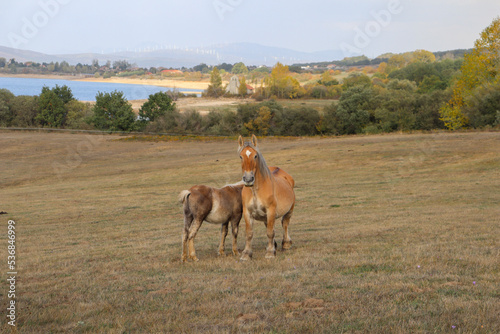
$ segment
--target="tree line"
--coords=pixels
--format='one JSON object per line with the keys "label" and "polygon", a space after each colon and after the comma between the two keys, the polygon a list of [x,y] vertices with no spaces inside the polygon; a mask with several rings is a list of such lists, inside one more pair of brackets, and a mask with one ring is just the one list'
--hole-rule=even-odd
{"label": "tree line", "polygon": [[[301,85],[287,66],[277,63],[268,74],[263,72],[262,80],[254,95],[256,102],[239,105],[236,113],[228,110],[211,111],[204,116],[194,111],[179,113],[169,92],[153,94],[141,108],[138,116],[134,114],[131,104],[125,99],[122,92],[98,93],[95,105],[75,101],[68,87],[43,88],[39,96],[15,96],[7,90],[0,88],[0,126],[71,128],[117,131],[137,131],[223,135],[246,134],[299,136],[306,135],[337,135],[421,130],[496,127],[500,125],[500,18],[496,18],[481,34],[473,50],[462,59],[437,61],[434,54],[424,50],[392,56],[386,62],[382,62],[371,72],[353,72],[341,79],[337,78],[329,70],[322,73],[319,79]],[[321,109],[304,106],[284,106],[279,100],[301,98],[333,99],[331,103]],[[214,67],[210,73],[210,85],[203,95],[217,97],[226,94],[218,68]],[[231,67],[241,75],[240,87],[245,88],[244,81],[248,70],[243,63]],[[242,89],[239,95],[246,95],[246,90]]]}

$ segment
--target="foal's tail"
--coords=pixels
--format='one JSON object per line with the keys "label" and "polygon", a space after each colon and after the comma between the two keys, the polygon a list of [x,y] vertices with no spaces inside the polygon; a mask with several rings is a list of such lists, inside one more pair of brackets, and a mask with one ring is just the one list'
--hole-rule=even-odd
{"label": "foal's tail", "polygon": [[178,196],[179,203],[184,204],[186,201],[188,197],[191,193],[189,190],[184,190],[179,194],[179,198]]}

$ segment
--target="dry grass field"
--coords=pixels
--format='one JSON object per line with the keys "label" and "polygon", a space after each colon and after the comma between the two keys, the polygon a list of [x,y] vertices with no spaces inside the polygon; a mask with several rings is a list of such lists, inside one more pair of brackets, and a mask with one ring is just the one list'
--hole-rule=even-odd
{"label": "dry grass field", "polygon": [[[230,254],[231,234],[226,241],[226,257],[216,256],[220,227],[204,223],[195,241],[199,262],[181,263],[181,234],[183,221],[177,193],[197,183],[218,186],[238,181],[241,177],[236,138],[206,142],[126,141],[125,137],[61,133],[4,132],[0,132],[0,210],[8,213],[0,215],[2,278],[7,276],[7,223],[10,218],[16,222],[17,287],[17,331],[21,333],[448,333],[500,333],[499,221],[500,213],[500,132],[359,136],[334,138],[260,139],[261,150],[270,166],[280,166],[295,178],[297,203],[289,228],[294,247],[285,253],[279,248],[276,259],[264,259],[267,240],[263,223],[254,226],[254,256],[252,262],[241,262]],[[6,323],[7,282],[0,284],[1,333],[12,331]],[[238,245],[243,250],[245,232],[241,221]],[[277,242],[281,244],[282,228],[277,224]]]}

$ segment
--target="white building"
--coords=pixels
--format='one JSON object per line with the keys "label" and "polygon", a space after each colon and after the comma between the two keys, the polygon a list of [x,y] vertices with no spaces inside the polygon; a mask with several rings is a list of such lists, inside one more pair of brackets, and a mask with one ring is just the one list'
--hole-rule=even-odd
{"label": "white building", "polygon": [[[226,88],[226,91],[230,93],[231,94],[238,95],[239,93],[239,89],[240,83],[239,79],[237,75],[235,75],[230,79],[229,83]],[[251,86],[247,84],[246,86],[247,90],[247,94],[253,94],[254,92],[254,88]]]}

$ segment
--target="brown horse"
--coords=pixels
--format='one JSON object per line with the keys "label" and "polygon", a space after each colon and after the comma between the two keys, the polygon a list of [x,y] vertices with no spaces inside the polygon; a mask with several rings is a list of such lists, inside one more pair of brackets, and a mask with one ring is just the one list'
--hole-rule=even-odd
{"label": "brown horse", "polygon": [[237,237],[239,224],[242,214],[242,205],[241,194],[243,186],[243,181],[236,184],[228,185],[219,189],[201,185],[196,185],[187,190],[182,191],[179,196],[179,201],[183,203],[184,221],[184,227],[182,239],[182,262],[186,261],[188,257],[187,249],[189,246],[189,258],[195,261],[199,261],[195,254],[194,243],[194,239],[203,221],[206,221],[213,224],[222,224],[221,231],[221,236],[219,248],[219,255],[224,255],[224,247],[225,239],[227,235],[229,222],[231,222],[233,238],[232,250],[234,255],[238,255],[237,244]]}
{"label": "brown horse", "polygon": [[241,260],[251,260],[252,254],[253,224],[255,220],[263,221],[267,229],[267,234],[269,241],[266,250],[266,258],[272,258],[276,256],[276,243],[274,239],[275,234],[274,229],[275,219],[282,217],[282,224],[284,231],[282,246],[283,250],[290,249],[292,242],[288,232],[288,227],[293,211],[295,203],[294,184],[294,180],[291,176],[281,169],[277,167],[268,167],[262,155],[257,147],[257,139],[254,134],[250,142],[243,142],[243,138],[239,136],[239,154],[242,161],[243,180],[245,187],[242,192],[243,214],[246,225],[246,241],[245,248],[242,255]]}

